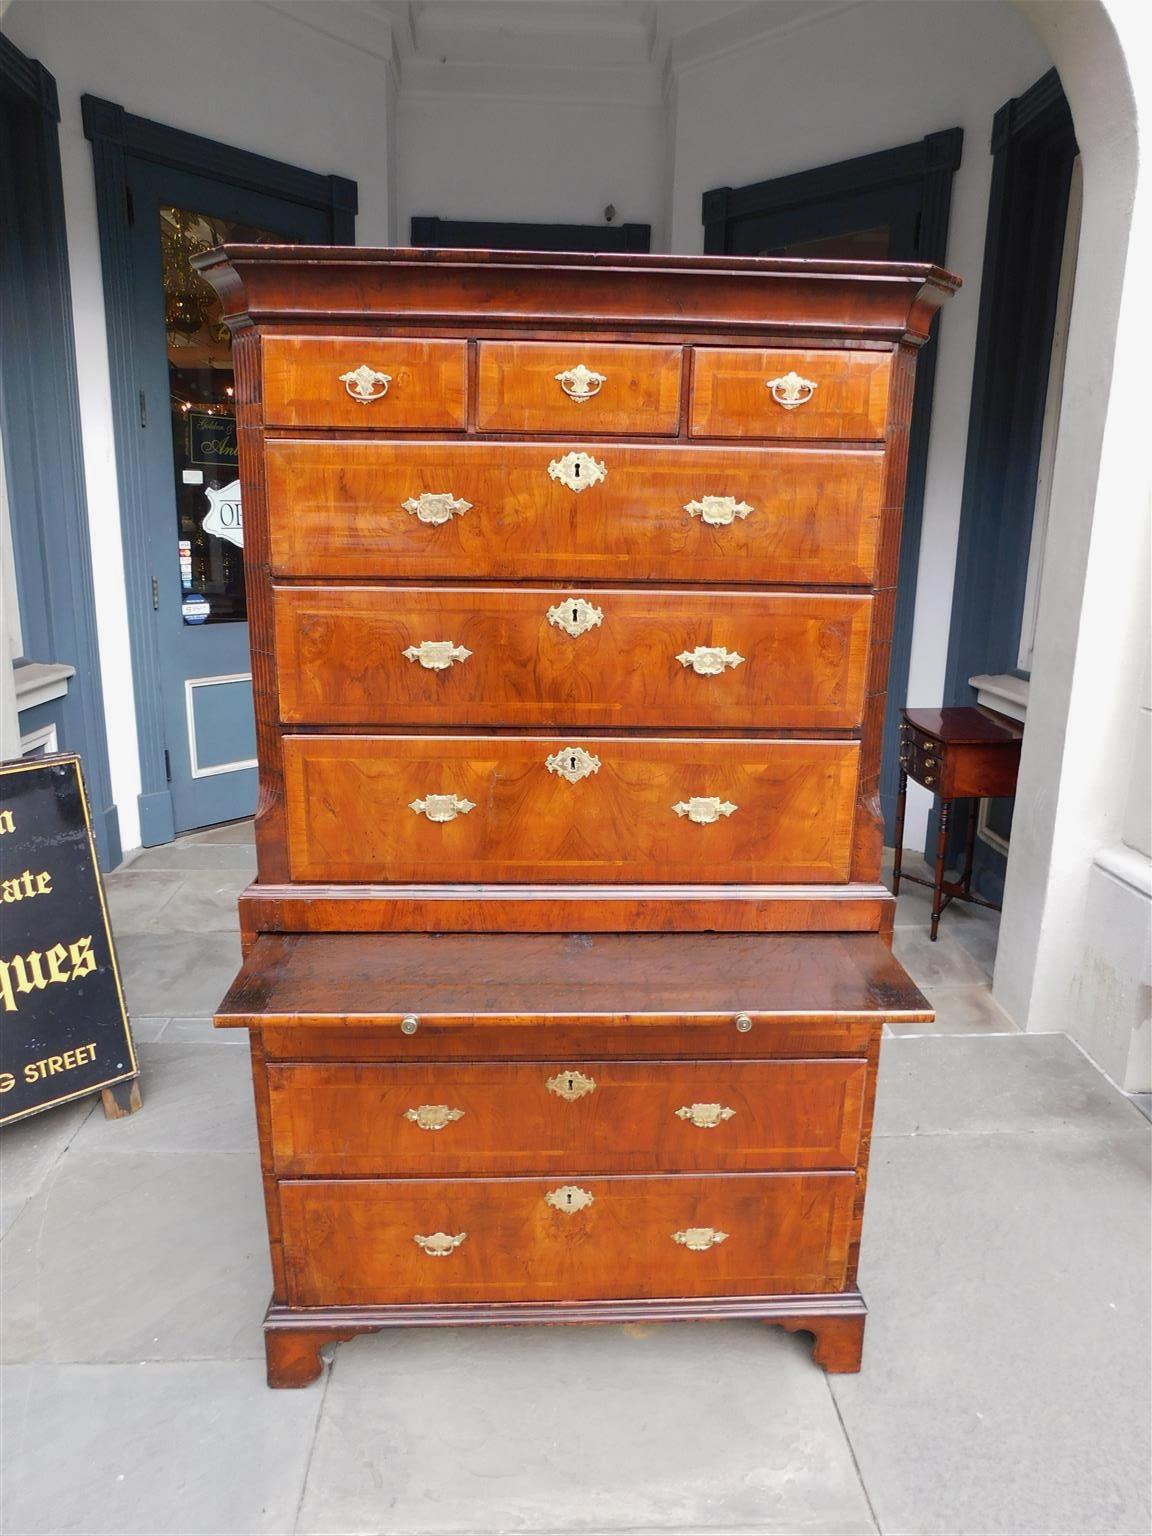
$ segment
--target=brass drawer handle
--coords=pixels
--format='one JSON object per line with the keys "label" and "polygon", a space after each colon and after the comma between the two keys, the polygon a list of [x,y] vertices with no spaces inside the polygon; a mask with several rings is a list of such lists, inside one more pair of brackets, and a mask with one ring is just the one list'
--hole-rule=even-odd
{"label": "brass drawer handle", "polygon": [[344,383],[348,395],[359,403],[367,404],[383,398],[387,394],[392,378],[386,373],[364,364],[339,376],[340,381]]}
{"label": "brass drawer handle", "polygon": [[578,1212],[591,1206],[594,1202],[594,1196],[589,1192],[579,1187],[570,1185],[560,1187],[546,1194],[544,1198],[547,1205],[556,1210],[569,1214]]}
{"label": "brass drawer handle", "polygon": [[426,1131],[437,1131],[462,1118],[465,1112],[442,1103],[437,1105],[422,1105],[404,1110],[404,1118]]}
{"label": "brass drawer handle", "polygon": [[425,670],[442,671],[449,670],[454,663],[466,661],[473,653],[467,648],[449,641],[426,641],[407,647],[402,653],[409,661],[418,662]]}
{"label": "brass drawer handle", "polygon": [[413,1240],[427,1255],[439,1258],[446,1257],[461,1245],[467,1237],[467,1233],[462,1232],[453,1236],[439,1231],[429,1235],[414,1234]]}
{"label": "brass drawer handle", "polygon": [[935,777],[931,775],[926,775],[923,780],[924,786],[932,786],[935,782]]}
{"label": "brass drawer handle", "polygon": [[727,1240],[729,1234],[721,1230],[708,1227],[693,1227],[672,1233],[672,1240],[694,1252],[701,1252]]}
{"label": "brass drawer handle", "polygon": [[812,397],[817,387],[816,383],[807,380],[793,371],[780,377],[765,382],[774,401],[786,410],[794,410],[807,403]]}
{"label": "brass drawer handle", "polygon": [[558,373],[554,377],[568,397],[577,403],[581,403],[597,395],[606,380],[606,376],[587,368],[584,364],[580,363],[574,367]]}
{"label": "brass drawer handle", "polygon": [[718,1103],[694,1103],[680,1108],[675,1111],[676,1116],[683,1120],[690,1121],[693,1126],[700,1128],[713,1128],[735,1116],[736,1111]]}
{"label": "brass drawer handle", "polygon": [[556,460],[551,461],[548,467],[548,475],[575,492],[580,492],[604,480],[607,474],[606,464],[583,452],[573,451]]}
{"label": "brass drawer handle", "polygon": [[752,505],[729,496],[705,495],[699,499],[685,504],[684,508],[692,518],[699,517],[702,522],[710,526],[728,526],[737,518],[744,519],[755,509]]}
{"label": "brass drawer handle", "polygon": [[695,824],[704,825],[715,823],[723,817],[730,817],[738,808],[737,804],[727,801],[722,801],[718,796],[710,797],[691,797],[686,801],[677,802],[672,808],[677,816],[686,818]]}
{"label": "brass drawer handle", "polygon": [[601,767],[601,759],[581,747],[561,749],[547,758],[545,764],[547,769],[573,784],[598,772]]}
{"label": "brass drawer handle", "polygon": [[568,1102],[573,1102],[595,1090],[596,1086],[595,1080],[574,1069],[570,1069],[559,1073],[547,1080],[545,1086],[548,1091]]}
{"label": "brass drawer handle", "polygon": [[576,639],[603,623],[603,610],[582,598],[570,597],[563,600],[547,610],[547,618],[549,623]]}
{"label": "brass drawer handle", "polygon": [[423,492],[418,496],[410,498],[401,504],[403,509],[416,516],[421,523],[436,526],[449,522],[453,517],[462,516],[471,509],[473,504],[448,492],[438,493]]}
{"label": "brass drawer handle", "polygon": [[676,658],[685,669],[689,668],[700,676],[715,676],[721,674],[728,668],[735,669],[744,663],[745,659],[740,653],[727,651],[723,646],[698,646],[693,650],[680,652]]}
{"label": "brass drawer handle", "polygon": [[936,759],[932,757],[925,757],[923,761],[925,767],[932,767],[936,766]]}
{"label": "brass drawer handle", "polygon": [[468,814],[475,807],[475,803],[452,794],[433,794],[409,803],[409,808],[416,813],[425,815],[430,822],[443,823],[451,822],[458,815]]}

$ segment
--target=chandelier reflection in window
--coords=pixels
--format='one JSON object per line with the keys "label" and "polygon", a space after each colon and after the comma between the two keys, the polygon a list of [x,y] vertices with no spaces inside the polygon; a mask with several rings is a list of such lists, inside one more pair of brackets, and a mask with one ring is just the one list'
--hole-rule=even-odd
{"label": "chandelier reflection in window", "polygon": [[165,301],[165,320],[169,347],[227,347],[229,339],[219,300],[212,288],[192,267],[192,257],[209,250],[235,236],[234,226],[203,214],[174,207],[162,207],[161,213],[162,266]]}

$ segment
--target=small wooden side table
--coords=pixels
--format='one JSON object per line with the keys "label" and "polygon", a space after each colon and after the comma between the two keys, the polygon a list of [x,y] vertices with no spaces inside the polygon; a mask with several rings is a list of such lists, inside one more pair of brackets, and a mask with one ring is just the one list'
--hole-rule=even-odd
{"label": "small wooden side table", "polygon": [[[1015,795],[1024,727],[1018,722],[980,707],[901,710],[900,767],[894,849],[893,892],[898,895],[902,878],[933,889],[930,938],[936,941],[940,916],[951,900],[958,899],[1000,910],[1000,906],[972,892],[971,885],[979,805],[972,808],[968,823],[963,874],[958,882],[945,879],[945,856],[953,800],[963,798],[1009,797]],[[933,791],[941,800],[933,881],[902,872],[902,849],[908,778]]]}

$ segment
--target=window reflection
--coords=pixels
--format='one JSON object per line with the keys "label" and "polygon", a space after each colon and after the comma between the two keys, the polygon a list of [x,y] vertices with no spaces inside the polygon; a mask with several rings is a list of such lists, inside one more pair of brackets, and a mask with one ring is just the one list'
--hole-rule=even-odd
{"label": "window reflection", "polygon": [[278,237],[266,231],[172,206],[160,208],[166,336],[171,410],[178,545],[185,624],[245,622],[246,610],[243,564],[243,521],[239,483],[231,340],[216,293],[191,265],[192,257],[227,241],[274,242]]}

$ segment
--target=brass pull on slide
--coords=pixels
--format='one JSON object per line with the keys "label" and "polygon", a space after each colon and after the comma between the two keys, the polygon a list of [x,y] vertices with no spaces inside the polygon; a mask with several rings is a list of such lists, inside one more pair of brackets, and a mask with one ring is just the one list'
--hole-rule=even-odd
{"label": "brass pull on slide", "polygon": [[691,797],[687,800],[679,802],[672,807],[677,816],[685,818],[698,825],[708,825],[730,816],[738,809],[737,804],[712,797]]}
{"label": "brass pull on slide", "polygon": [[690,668],[697,676],[716,676],[721,674],[727,669],[736,669],[744,663],[745,659],[739,652],[731,652],[720,646],[697,646],[692,651],[685,650],[675,657],[685,669]]}
{"label": "brass pull on slide", "polygon": [[466,661],[473,653],[467,648],[450,641],[429,641],[425,640],[418,645],[409,645],[402,653],[410,662],[418,662],[425,670],[442,671],[449,670],[454,663]]}

